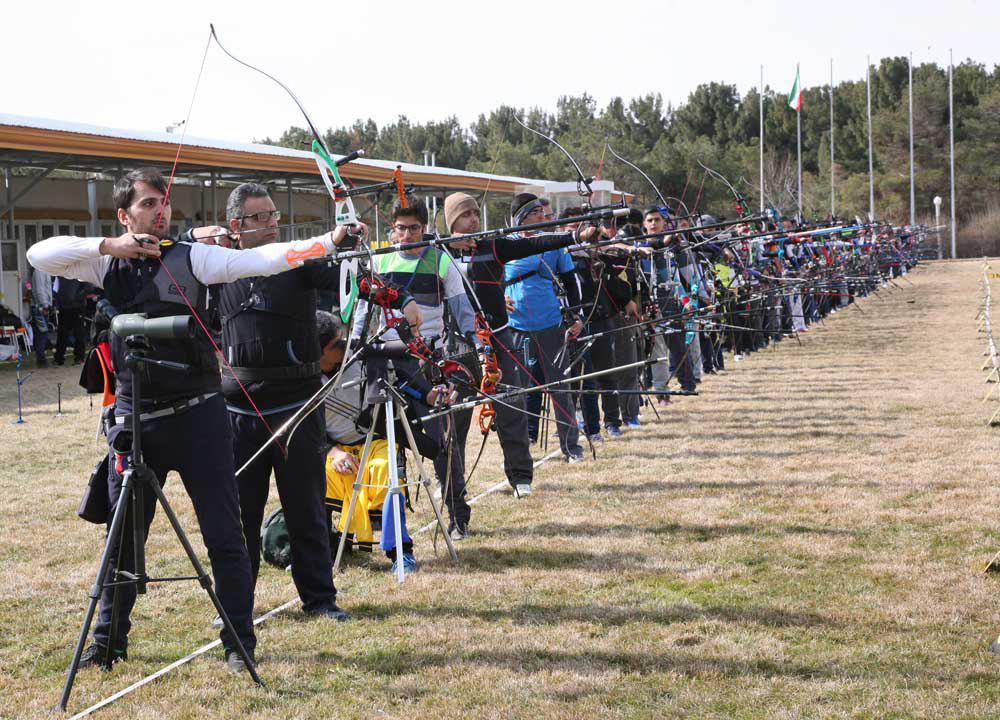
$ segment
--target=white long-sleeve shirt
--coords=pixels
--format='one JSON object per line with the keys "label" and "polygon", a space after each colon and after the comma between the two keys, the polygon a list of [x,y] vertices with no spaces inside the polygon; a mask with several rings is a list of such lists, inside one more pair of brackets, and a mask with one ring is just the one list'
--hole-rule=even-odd
{"label": "white long-sleeve shirt", "polygon": [[[322,256],[333,251],[332,232],[315,238],[285,243],[273,243],[249,249],[238,250],[200,243],[192,243],[190,258],[194,277],[206,285],[232,282],[246,277],[269,276],[301,266],[306,259]],[[103,237],[88,237],[56,236],[34,244],[27,252],[27,259],[32,266],[49,274],[84,281],[103,288],[103,281],[113,258],[99,253]]]}

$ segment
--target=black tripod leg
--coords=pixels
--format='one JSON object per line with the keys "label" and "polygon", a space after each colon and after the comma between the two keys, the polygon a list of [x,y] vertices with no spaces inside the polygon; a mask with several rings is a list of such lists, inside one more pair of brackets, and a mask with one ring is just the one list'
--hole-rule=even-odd
{"label": "black tripod leg", "polygon": [[[123,486],[126,475],[131,490],[126,512],[126,518],[123,524],[123,533],[120,539],[111,612],[111,622],[105,657],[104,668],[111,669],[114,659],[114,649],[117,645],[118,621],[120,616],[122,581],[145,576],[144,549],[145,534],[144,529],[144,516],[142,484],[143,480],[136,468],[129,468],[123,476]],[[125,527],[131,527],[132,537],[132,551],[131,556],[126,555],[126,544],[124,536]],[[122,570],[126,559],[130,560],[131,571]],[[137,586],[137,592],[145,592],[145,585]]]}
{"label": "black tripod leg", "polygon": [[67,676],[59,703],[59,708],[65,712],[79,666],[80,660],[101,595],[110,564],[113,543],[112,538],[118,538],[121,542],[121,534],[132,491],[131,478],[124,478],[118,501],[109,531],[95,581],[91,587],[89,595],[90,600],[71,663],[67,671]]}
{"label": "black tripod leg", "polygon": [[263,687],[264,683],[258,674],[254,663],[236,632],[213,587],[212,578],[204,569],[158,483],[154,482],[151,487],[192,565],[200,583],[209,596],[219,615],[226,629],[236,644],[236,649],[246,665],[248,672],[256,684]]}

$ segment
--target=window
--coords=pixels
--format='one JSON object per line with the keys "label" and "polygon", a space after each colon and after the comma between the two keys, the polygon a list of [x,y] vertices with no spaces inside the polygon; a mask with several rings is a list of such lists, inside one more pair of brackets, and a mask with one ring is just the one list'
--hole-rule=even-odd
{"label": "window", "polygon": [[26,248],[32,247],[31,246],[38,241],[37,230],[37,226],[34,224],[26,224],[23,229],[24,239],[25,237]]}
{"label": "window", "polygon": [[51,224],[43,224],[41,227],[41,233],[42,239],[46,239],[55,235],[55,226]]}
{"label": "window", "polygon": [[66,236],[70,235],[70,225],[66,224],[67,225],[58,225],[58,234],[61,236]]}
{"label": "window", "polygon": [[18,269],[18,255],[16,242],[2,242],[2,263],[4,272],[16,272]]}
{"label": "window", "polygon": [[82,224],[78,224],[74,226],[74,235],[78,237],[84,237],[89,235],[86,225]]}

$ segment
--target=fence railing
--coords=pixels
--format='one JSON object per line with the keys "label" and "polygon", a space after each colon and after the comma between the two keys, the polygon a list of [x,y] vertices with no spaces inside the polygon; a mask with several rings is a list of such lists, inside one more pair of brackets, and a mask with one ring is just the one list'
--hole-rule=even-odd
{"label": "fence railing", "polygon": [[[977,318],[979,320],[978,333],[985,339],[987,347],[984,353],[985,360],[980,370],[987,373],[986,382],[990,385],[982,401],[987,402],[992,398],[1000,402],[1000,357],[992,328],[991,315],[992,296],[991,291],[991,279],[998,277],[988,263],[984,263],[981,284],[983,291],[983,303]],[[990,426],[1000,425],[1000,406],[986,423]]]}

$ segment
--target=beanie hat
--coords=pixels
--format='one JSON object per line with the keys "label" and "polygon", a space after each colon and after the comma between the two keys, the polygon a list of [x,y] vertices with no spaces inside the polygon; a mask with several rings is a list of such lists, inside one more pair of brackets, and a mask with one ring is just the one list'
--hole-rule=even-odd
{"label": "beanie hat", "polygon": [[471,196],[465,193],[457,192],[449,195],[445,198],[444,207],[445,222],[448,230],[450,232],[453,224],[456,219],[464,213],[470,210],[478,211],[479,207],[477,201]]}
{"label": "beanie hat", "polygon": [[515,195],[511,204],[511,216],[514,226],[519,225],[530,212],[541,205],[538,196],[525,192]]}

